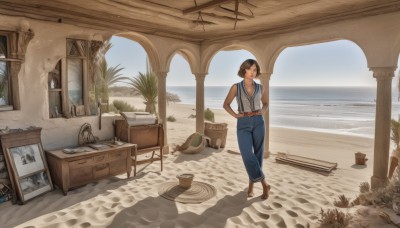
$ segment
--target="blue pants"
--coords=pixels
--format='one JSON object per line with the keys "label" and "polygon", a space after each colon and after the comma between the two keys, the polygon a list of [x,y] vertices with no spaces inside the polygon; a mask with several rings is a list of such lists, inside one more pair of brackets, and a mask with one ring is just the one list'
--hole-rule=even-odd
{"label": "blue pants", "polygon": [[262,170],[262,166],[264,154],[264,143],[265,129],[263,116],[259,115],[247,117],[242,117],[237,119],[237,136],[240,152],[248,175],[251,182],[257,182],[262,180],[265,178]]}

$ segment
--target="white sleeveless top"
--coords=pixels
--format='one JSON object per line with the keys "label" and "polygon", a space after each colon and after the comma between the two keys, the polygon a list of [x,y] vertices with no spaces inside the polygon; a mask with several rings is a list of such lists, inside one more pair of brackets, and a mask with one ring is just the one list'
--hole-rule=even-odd
{"label": "white sleeveless top", "polygon": [[238,111],[239,113],[248,112],[252,112],[257,111],[261,109],[261,100],[262,86],[259,84],[253,81],[254,87],[254,91],[252,95],[253,96],[248,96],[247,92],[244,85],[244,80],[243,80],[235,85],[237,85],[237,91],[236,98],[238,105]]}

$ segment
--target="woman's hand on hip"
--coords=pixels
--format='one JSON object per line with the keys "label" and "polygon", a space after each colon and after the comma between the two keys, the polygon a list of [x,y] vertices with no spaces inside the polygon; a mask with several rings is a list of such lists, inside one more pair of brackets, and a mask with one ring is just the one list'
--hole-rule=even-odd
{"label": "woman's hand on hip", "polygon": [[235,116],[235,118],[240,118],[244,116],[244,114],[242,113],[237,113]]}

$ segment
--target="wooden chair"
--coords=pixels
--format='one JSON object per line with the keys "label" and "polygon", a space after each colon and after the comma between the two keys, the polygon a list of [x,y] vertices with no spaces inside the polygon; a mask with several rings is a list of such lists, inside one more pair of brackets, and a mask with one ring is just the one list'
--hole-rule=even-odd
{"label": "wooden chair", "polygon": [[[129,126],[125,120],[115,120],[115,136],[119,138],[123,141],[138,145],[131,153],[132,164],[134,167],[134,176],[136,176],[136,166],[142,164],[147,163],[151,163],[159,160],[161,164],[161,172],[163,169],[163,158],[164,136],[164,132],[163,125],[159,123],[155,124],[144,125],[134,126]],[[152,153],[151,158],[147,159],[138,160],[138,155],[148,154],[146,153]],[[158,154],[154,153],[159,150]]]}

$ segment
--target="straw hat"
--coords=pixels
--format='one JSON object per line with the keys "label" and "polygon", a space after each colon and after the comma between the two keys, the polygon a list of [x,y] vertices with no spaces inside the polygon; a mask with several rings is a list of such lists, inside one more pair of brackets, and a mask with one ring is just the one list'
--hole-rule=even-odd
{"label": "straw hat", "polygon": [[215,187],[209,184],[201,182],[193,181],[191,186],[189,189],[181,187],[178,182],[167,182],[160,185],[158,191],[159,195],[169,200],[182,203],[189,204],[193,204],[205,202],[216,195],[216,191]]}

